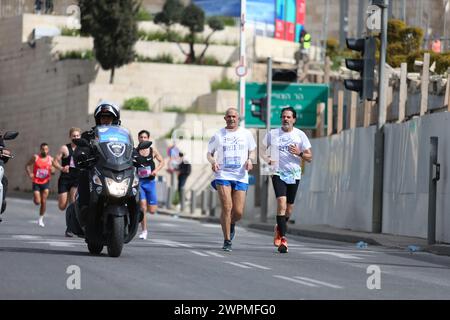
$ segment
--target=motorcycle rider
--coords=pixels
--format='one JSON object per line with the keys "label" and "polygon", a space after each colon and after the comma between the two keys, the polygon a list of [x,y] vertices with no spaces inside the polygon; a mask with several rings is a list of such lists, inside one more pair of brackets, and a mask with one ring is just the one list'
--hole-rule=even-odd
{"label": "motorcycle rider", "polygon": [[[120,125],[120,110],[118,106],[113,103],[107,101],[103,101],[95,108],[94,115],[96,126],[91,128],[91,130],[82,133],[80,138],[85,139],[88,143],[95,139],[95,127],[102,125]],[[79,206],[82,213],[84,208],[87,208],[89,204],[89,196],[90,192],[89,187],[89,172],[84,168],[80,168],[78,190],[79,200]],[[75,149],[74,155],[75,161],[77,162],[90,158],[93,154],[91,148],[86,146],[80,146]]]}
{"label": "motorcycle rider", "polygon": [[[1,161],[5,164],[7,163],[11,154],[12,153],[8,150],[3,148],[5,147],[4,141],[2,137],[0,137],[0,161]],[[1,205],[1,210],[0,212],[2,213],[5,211],[6,207],[6,196],[8,185],[8,180],[5,174],[4,174],[1,182],[3,186],[3,201]]]}

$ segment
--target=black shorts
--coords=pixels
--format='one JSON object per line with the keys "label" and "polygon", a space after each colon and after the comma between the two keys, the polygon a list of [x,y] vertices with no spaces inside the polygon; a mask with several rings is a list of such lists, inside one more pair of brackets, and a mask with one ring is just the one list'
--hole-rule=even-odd
{"label": "black shorts", "polygon": [[35,191],[42,192],[49,189],[49,182],[48,182],[44,184],[40,184],[34,183],[32,185],[32,189],[35,193]]}
{"label": "black shorts", "polygon": [[290,204],[294,204],[295,199],[297,192],[300,180],[296,180],[296,184],[288,184],[281,180],[279,176],[277,175],[273,175],[272,178],[272,182],[274,189],[276,197],[276,198],[283,197],[287,197],[287,203]]}
{"label": "black shorts", "polygon": [[58,181],[58,194],[69,192],[71,188],[78,187],[78,179],[76,178],[74,178],[60,177]]}

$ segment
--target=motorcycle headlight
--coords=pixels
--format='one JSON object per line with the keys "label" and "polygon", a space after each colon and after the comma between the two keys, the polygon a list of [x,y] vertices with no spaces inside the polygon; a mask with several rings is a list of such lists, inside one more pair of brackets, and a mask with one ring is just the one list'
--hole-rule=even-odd
{"label": "motorcycle headlight", "polygon": [[110,178],[106,177],[105,176],[105,181],[107,186],[108,192],[109,190],[110,195],[117,197],[122,197],[126,195],[129,185],[130,181],[130,177],[126,179],[121,182],[117,182]]}
{"label": "motorcycle headlight", "polygon": [[97,176],[99,175],[94,174],[96,175],[93,175],[92,180],[94,184],[102,186],[102,184],[101,179]]}

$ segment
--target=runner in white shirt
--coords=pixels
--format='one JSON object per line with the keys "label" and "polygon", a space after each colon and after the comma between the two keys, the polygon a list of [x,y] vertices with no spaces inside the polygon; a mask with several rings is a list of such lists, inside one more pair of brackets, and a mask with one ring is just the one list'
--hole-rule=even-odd
{"label": "runner in white shirt", "polygon": [[256,143],[251,133],[247,130],[239,127],[239,117],[237,109],[233,108],[229,108],[225,114],[226,127],[218,131],[209,141],[207,157],[215,174],[215,180],[210,184],[218,191],[222,207],[221,222],[224,239],[223,251],[232,251],[232,242],[235,232],[235,223],[241,219],[243,214],[244,209],[246,192],[248,188],[248,171],[252,170],[253,166],[252,161],[254,161],[256,156]]}
{"label": "runner in white shirt", "polygon": [[294,207],[294,203],[301,176],[301,159],[311,163],[312,158],[311,145],[309,140],[304,132],[294,127],[296,119],[296,111],[291,107],[282,109],[282,127],[277,129],[270,130],[270,134],[265,136],[263,142],[266,153],[261,155],[262,157],[273,169],[272,181],[277,199],[277,223],[275,227],[274,245],[277,246],[280,253],[286,253],[288,249],[286,237],[287,224]]}

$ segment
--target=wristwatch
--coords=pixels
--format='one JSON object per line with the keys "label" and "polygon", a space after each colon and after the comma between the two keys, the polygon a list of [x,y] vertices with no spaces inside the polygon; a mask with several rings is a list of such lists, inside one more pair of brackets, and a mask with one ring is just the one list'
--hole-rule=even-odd
{"label": "wristwatch", "polygon": [[303,156],[303,152],[300,152],[299,156],[302,158]]}

